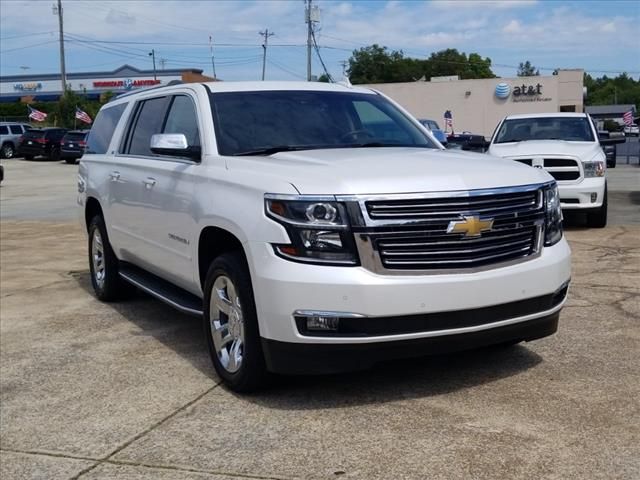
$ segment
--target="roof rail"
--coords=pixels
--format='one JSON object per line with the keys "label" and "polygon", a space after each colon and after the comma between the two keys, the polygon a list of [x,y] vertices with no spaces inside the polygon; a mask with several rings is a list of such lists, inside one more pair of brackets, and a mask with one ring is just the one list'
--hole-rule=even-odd
{"label": "roof rail", "polygon": [[112,98],[112,100],[123,98],[137,93],[150,91],[153,90],[164,88],[169,86],[173,86],[178,85],[184,83],[180,80],[173,80],[168,83],[169,84],[163,85],[161,85],[144,89],[127,92],[118,95]]}

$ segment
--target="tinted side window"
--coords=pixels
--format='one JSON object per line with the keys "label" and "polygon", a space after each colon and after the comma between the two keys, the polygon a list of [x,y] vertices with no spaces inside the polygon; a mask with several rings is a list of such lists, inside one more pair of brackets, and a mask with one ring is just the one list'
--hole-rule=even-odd
{"label": "tinted side window", "polygon": [[166,108],[168,99],[165,96],[160,98],[155,98],[143,101],[139,107],[138,114],[130,139],[129,146],[127,153],[134,155],[152,156],[153,154],[150,149],[150,141],[152,135],[162,132],[162,128],[165,116]]}
{"label": "tinted side window", "polygon": [[101,109],[98,114],[91,129],[87,142],[87,153],[103,154],[106,153],[117,124],[121,117],[125,109],[127,104],[125,103]]}
{"label": "tinted side window", "polygon": [[21,127],[17,125],[12,125],[9,127],[12,134],[22,134],[23,132]]}
{"label": "tinted side window", "polygon": [[0,134],[5,135],[7,135],[9,133],[8,128],[7,126],[0,126]]}
{"label": "tinted side window", "polygon": [[200,146],[197,118],[193,101],[187,96],[179,95],[181,96],[175,96],[170,107],[163,133],[181,133],[185,135],[189,146]]}

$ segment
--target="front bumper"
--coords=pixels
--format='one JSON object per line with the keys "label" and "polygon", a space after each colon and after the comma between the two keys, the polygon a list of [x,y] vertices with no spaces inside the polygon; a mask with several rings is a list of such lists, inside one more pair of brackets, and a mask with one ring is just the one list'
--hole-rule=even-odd
{"label": "front bumper", "polygon": [[[603,203],[606,183],[605,177],[596,177],[594,178],[585,178],[578,183],[572,184],[566,184],[562,182],[558,182],[558,186],[562,209],[570,210],[591,209],[601,207]],[[594,193],[596,197],[595,201],[590,200]]]}
{"label": "front bumper", "polygon": [[554,307],[513,317],[475,326],[471,329],[440,328],[439,333],[432,331],[414,331],[377,335],[348,335],[319,337],[300,334],[293,313],[302,310],[336,312],[347,312],[365,317],[398,317],[481,309],[553,294],[563,288],[570,278],[570,249],[564,237],[557,245],[544,248],[538,257],[522,263],[484,271],[469,273],[409,275],[380,275],[359,267],[337,267],[305,265],[287,261],[276,256],[269,244],[249,243],[252,280],[261,336],[267,341],[313,345],[351,345],[424,339],[450,334],[460,336],[473,332],[493,329],[556,314],[562,307],[564,300]]}
{"label": "front bumper", "polygon": [[530,341],[554,334],[558,328],[559,312],[541,317],[496,328],[469,333],[463,335],[455,334],[410,340],[350,345],[336,344],[304,344],[262,339],[262,346],[268,370],[280,374],[326,374],[367,369],[381,361],[455,352],[497,344],[521,341]]}

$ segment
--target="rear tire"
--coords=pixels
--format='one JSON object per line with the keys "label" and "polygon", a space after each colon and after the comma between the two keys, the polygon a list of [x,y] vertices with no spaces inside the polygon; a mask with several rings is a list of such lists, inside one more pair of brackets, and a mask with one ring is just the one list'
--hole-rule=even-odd
{"label": "rear tire", "polygon": [[226,386],[236,392],[248,392],[255,391],[266,385],[269,379],[262,350],[256,310],[249,271],[244,257],[239,253],[225,253],[213,261],[207,274],[204,289],[205,294],[204,303],[203,325],[209,351],[215,370]]}
{"label": "rear tire", "polygon": [[592,211],[587,213],[587,226],[594,228],[602,228],[606,227],[607,221],[608,199],[608,190],[605,184],[605,189],[603,202],[601,207]]}
{"label": "rear tire", "polygon": [[61,152],[59,147],[52,147],[48,156],[49,160],[54,161],[60,161],[60,156]]}
{"label": "rear tire", "polygon": [[10,143],[5,143],[2,147],[0,151],[0,156],[1,158],[10,159],[14,157],[15,151],[14,146]]}
{"label": "rear tire", "polygon": [[112,249],[109,242],[106,229],[103,218],[98,214],[90,221],[88,232],[88,245],[90,272],[92,285],[97,298],[104,302],[108,302],[113,301],[123,296],[124,287],[124,283],[119,274],[119,262]]}
{"label": "rear tire", "polygon": [[76,159],[73,159],[68,158],[64,159],[65,163],[70,164],[75,164],[77,163]]}

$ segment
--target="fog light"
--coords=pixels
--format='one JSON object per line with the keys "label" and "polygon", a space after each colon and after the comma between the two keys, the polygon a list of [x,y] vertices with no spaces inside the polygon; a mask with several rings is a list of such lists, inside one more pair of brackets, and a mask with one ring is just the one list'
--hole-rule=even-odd
{"label": "fog light", "polygon": [[591,203],[595,203],[597,199],[597,193],[593,192],[595,193],[591,193],[590,196]]}
{"label": "fog light", "polygon": [[316,331],[337,331],[339,326],[339,317],[314,316],[306,317],[306,329]]}

